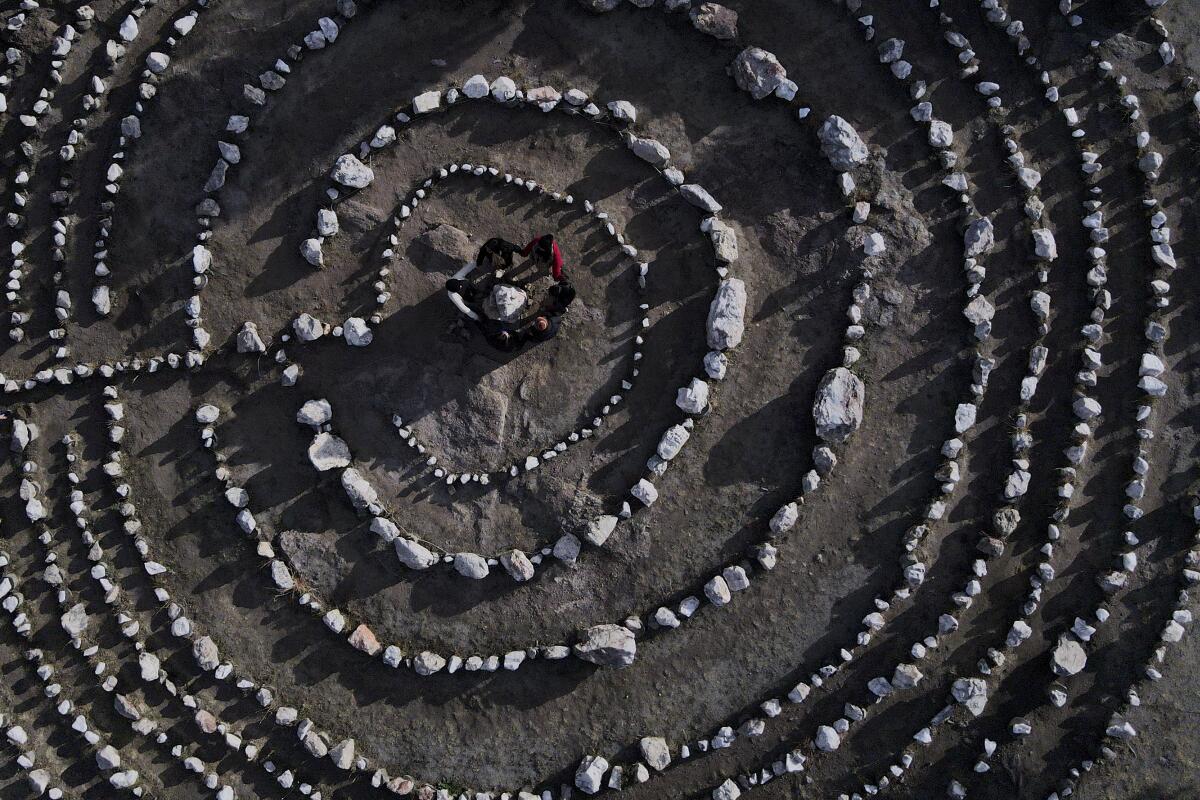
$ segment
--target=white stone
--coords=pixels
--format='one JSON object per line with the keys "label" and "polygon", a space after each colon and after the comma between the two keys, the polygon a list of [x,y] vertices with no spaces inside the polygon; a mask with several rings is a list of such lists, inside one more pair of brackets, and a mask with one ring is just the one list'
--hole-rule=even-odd
{"label": "white stone", "polygon": [[394,547],[399,559],[403,564],[411,569],[421,570],[428,569],[438,562],[438,557],[418,542],[404,537],[400,537],[394,540]]}
{"label": "white stone", "polygon": [[331,176],[334,181],[343,186],[350,188],[361,189],[367,187],[374,179],[373,170],[351,154],[345,154],[338,158]]}
{"label": "white stone", "polygon": [[688,386],[680,388],[677,393],[676,405],[686,413],[694,415],[700,414],[708,407],[709,391],[709,385],[704,381],[694,377]]}
{"label": "white stone", "polygon": [[813,410],[813,416],[818,436],[827,442],[843,443],[861,426],[865,396],[865,385],[855,374],[842,366],[826,372],[819,384]]}
{"label": "white stone", "polygon": [[339,468],[348,467],[351,462],[351,455],[348,445],[338,437],[326,432],[315,436],[308,449],[308,456],[313,466],[319,471],[327,471]]}
{"label": "white stone", "polygon": [[742,340],[745,328],[744,319],[747,302],[747,295],[744,282],[739,279],[731,278],[722,281],[711,303],[707,320],[707,341],[710,348],[717,351],[735,348]]}
{"label": "white stone", "polygon": [[821,125],[818,134],[824,155],[838,171],[848,171],[867,160],[868,152],[866,145],[851,124],[840,116],[832,115]]}

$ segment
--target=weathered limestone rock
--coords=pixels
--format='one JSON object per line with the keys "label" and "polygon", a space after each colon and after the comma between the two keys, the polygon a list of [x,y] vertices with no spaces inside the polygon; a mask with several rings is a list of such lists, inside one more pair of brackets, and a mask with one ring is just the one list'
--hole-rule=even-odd
{"label": "weathered limestone rock", "polygon": [[217,646],[210,637],[205,636],[195,641],[193,647],[193,654],[198,666],[204,671],[212,671],[216,669],[219,664],[219,652]]}
{"label": "weathered limestone rock", "polygon": [[367,187],[374,179],[373,170],[351,154],[345,154],[337,159],[331,177],[337,183],[348,188],[361,189]]}
{"label": "weathered limestone rock", "polygon": [[293,323],[293,329],[297,336],[302,341],[309,342],[314,341],[323,336],[325,331],[324,324],[307,313],[301,313]]}
{"label": "weathered limestone rock", "polygon": [[65,632],[73,639],[78,639],[88,627],[88,618],[84,604],[80,603],[73,606],[60,617],[61,624]]}
{"label": "weathered limestone rock", "polygon": [[603,515],[592,521],[589,525],[585,535],[585,539],[594,546],[603,546],[608,539],[615,530],[618,523],[618,517],[611,515]]}
{"label": "weathered limestone rock", "polygon": [[576,656],[588,662],[607,667],[622,668],[628,667],[634,662],[636,655],[636,641],[633,633],[623,626],[612,624],[600,624],[587,629],[585,640],[573,646]]}
{"label": "weathered limestone rock", "polygon": [[446,663],[446,659],[440,655],[426,651],[419,654],[413,658],[413,668],[420,676],[427,676],[436,673],[445,667]]}
{"label": "weathered limestone rock", "polygon": [[704,187],[698,184],[683,184],[678,188],[684,199],[692,205],[710,214],[719,213],[723,207]]}
{"label": "weathered limestone rock", "polygon": [[438,559],[432,552],[416,541],[402,537],[395,539],[394,545],[397,555],[401,562],[411,569],[422,570],[427,569],[437,563]]}
{"label": "weathered limestone rock", "polygon": [[818,136],[822,145],[822,151],[834,168],[840,171],[848,171],[867,160],[868,152],[866,145],[851,124],[840,116],[832,115],[819,127]]}
{"label": "weathered limestone rock", "polygon": [[301,242],[300,251],[302,256],[306,262],[315,267],[320,268],[324,268],[324,259],[321,239],[317,238],[308,238]]}
{"label": "weathered limestone rock", "polygon": [[994,245],[994,228],[990,218],[984,217],[972,222],[964,232],[964,243],[967,257],[972,258],[985,254],[991,250]]}
{"label": "weathered limestone rock", "polygon": [[603,777],[609,768],[609,762],[601,756],[588,755],[581,761],[575,776],[575,786],[586,794],[597,794],[603,787]]}
{"label": "weathered limestone rock", "polygon": [[960,678],[953,683],[951,691],[953,698],[959,703],[963,705],[976,717],[980,716],[983,712],[988,699],[988,693],[987,684],[980,678]]}
{"label": "weathered limestone rock", "polygon": [[457,553],[454,557],[454,566],[457,572],[465,577],[478,580],[486,578],[490,571],[486,559],[474,553]]}
{"label": "weathered limestone rock", "polygon": [[787,78],[787,72],[774,54],[757,47],[749,47],[742,51],[733,62],[733,76],[737,86],[748,93],[756,100],[761,100],[773,94]]}
{"label": "weathered limestone rock", "polygon": [[709,347],[715,350],[726,350],[734,348],[741,342],[744,334],[744,318],[747,302],[747,295],[744,282],[736,277],[722,281],[710,305],[707,323],[707,340]]}
{"label": "weathered limestone rock", "polygon": [[313,466],[319,471],[327,471],[339,468],[348,467],[351,462],[351,455],[348,445],[341,439],[329,433],[322,433],[315,436],[308,449],[308,456]]}
{"label": "weathered limestone rock", "polygon": [[865,395],[865,387],[861,379],[845,367],[838,367],[826,373],[819,384],[813,410],[817,433],[825,441],[837,443],[845,442],[861,425]]}
{"label": "weathered limestone rock", "polygon": [[343,325],[343,337],[349,346],[364,347],[370,344],[373,340],[373,332],[363,318],[355,317],[349,317]]}
{"label": "weathered limestone rock", "polygon": [[505,284],[501,284],[494,287],[484,304],[484,312],[493,319],[505,322],[514,322],[521,317],[529,299],[527,293],[517,287]]}
{"label": "weathered limestone rock", "polygon": [[632,152],[640,158],[657,167],[664,167],[669,163],[671,154],[668,148],[657,140],[649,138],[642,138],[629,134],[628,139],[628,146]]}
{"label": "weathered limestone rock", "polygon": [[266,346],[259,334],[255,323],[247,321],[239,332],[236,341],[237,352],[242,353],[261,353],[266,351]]}
{"label": "weathered limestone rock", "polygon": [[649,767],[657,771],[662,771],[670,764],[671,760],[670,750],[666,740],[660,737],[645,737],[640,740],[639,744],[643,759]]}
{"label": "weathered limestone rock", "polygon": [[841,743],[841,738],[835,729],[826,725],[822,725],[818,729],[814,742],[816,747],[823,752],[830,752],[839,748]]}
{"label": "weathered limestone rock", "polygon": [[1060,637],[1052,655],[1052,671],[1059,676],[1069,676],[1077,674],[1086,667],[1087,657],[1086,652],[1080,643],[1074,639],[1065,635]]}
{"label": "weathered limestone rock", "polygon": [[470,77],[463,85],[463,94],[470,99],[477,99],[485,97],[490,93],[490,85],[486,77],[479,74]]}
{"label": "weathered limestone rock", "polygon": [[694,377],[688,386],[680,388],[677,392],[676,405],[686,413],[694,415],[701,414],[708,407],[709,387],[707,383]]}
{"label": "weathered limestone rock", "polygon": [[330,749],[329,753],[329,757],[337,768],[344,770],[349,770],[352,766],[354,762],[355,750],[355,743],[354,739],[346,739],[341,742]]}
{"label": "weathered limestone rock", "polygon": [[378,504],[378,496],[375,490],[362,476],[356,469],[346,468],[341,475],[341,483],[352,503],[357,509],[368,509]]}
{"label": "weathered limestone rock", "polygon": [[522,582],[529,580],[534,576],[535,572],[534,566],[525,553],[519,550],[512,550],[501,555],[499,559],[502,566],[515,581]]}
{"label": "weathered limestone rock", "polygon": [[734,40],[737,36],[737,30],[738,14],[730,8],[711,2],[704,2],[690,12],[691,21],[696,29],[723,41]]}
{"label": "weathered limestone rock", "polygon": [[297,414],[296,418],[298,423],[318,428],[332,420],[332,409],[330,403],[325,399],[306,401]]}

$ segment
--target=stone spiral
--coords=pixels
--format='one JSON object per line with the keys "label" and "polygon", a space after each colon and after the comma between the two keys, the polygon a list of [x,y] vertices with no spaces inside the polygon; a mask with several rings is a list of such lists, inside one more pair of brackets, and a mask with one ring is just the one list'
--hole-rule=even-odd
{"label": "stone spiral", "polygon": [[[0,13],[0,172],[7,342],[0,356],[8,447],[0,556],[0,732],[10,757],[0,779],[17,797],[418,797],[422,800],[553,800],[621,791],[639,797],[1083,797],[1196,791],[1190,759],[1192,586],[1200,580],[1190,257],[1200,108],[1187,3],[934,0],[908,6],[851,0],[720,4],[690,0],[539,0],[420,5],[393,0],[136,0],[87,4],[29,0]],[[443,286],[491,235],[524,242],[553,231],[579,294],[556,338],[506,355],[490,350],[456,312]]]}

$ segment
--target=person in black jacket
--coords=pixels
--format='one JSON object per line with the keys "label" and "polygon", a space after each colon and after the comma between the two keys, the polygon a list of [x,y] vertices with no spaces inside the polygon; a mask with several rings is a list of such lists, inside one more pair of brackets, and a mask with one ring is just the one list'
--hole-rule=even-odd
{"label": "person in black jacket", "polygon": [[522,332],[524,338],[530,341],[543,342],[550,340],[558,334],[561,323],[561,316],[555,315],[541,314],[535,318]]}
{"label": "person in black jacket", "polygon": [[520,247],[499,237],[493,237],[487,241],[479,251],[475,261],[477,267],[492,269],[502,268],[507,269],[512,267],[515,254],[521,251]]}
{"label": "person in black jacket", "polygon": [[541,304],[543,309],[548,315],[557,316],[564,313],[576,297],[576,291],[571,282],[564,280],[551,286],[547,291],[548,299]]}

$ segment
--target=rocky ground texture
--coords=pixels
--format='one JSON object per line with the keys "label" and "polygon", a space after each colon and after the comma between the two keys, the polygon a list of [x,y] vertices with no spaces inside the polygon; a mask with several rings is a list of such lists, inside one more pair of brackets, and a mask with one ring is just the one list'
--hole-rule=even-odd
{"label": "rocky ground texture", "polygon": [[[419,798],[423,800],[556,800],[617,793],[639,798],[1191,798],[1200,793],[1194,596],[1200,579],[1196,158],[1200,148],[1200,14],[1187,0],[804,0],[453,0],[11,0],[0,12],[0,383],[3,399],[0,523],[0,798]],[[466,324],[442,287],[491,235],[520,242],[553,231],[578,294],[555,339],[501,355]],[[551,280],[524,265],[535,298]]]}

